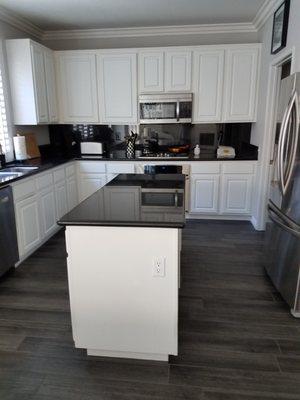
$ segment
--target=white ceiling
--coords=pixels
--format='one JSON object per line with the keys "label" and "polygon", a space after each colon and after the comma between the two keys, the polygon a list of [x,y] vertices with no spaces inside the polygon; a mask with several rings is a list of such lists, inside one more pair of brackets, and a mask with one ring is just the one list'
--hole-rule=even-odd
{"label": "white ceiling", "polygon": [[54,30],[77,29],[118,28],[163,26],[180,25],[207,24],[242,23],[252,22],[263,3],[270,0],[0,0],[0,5],[21,17],[26,19],[44,31]]}

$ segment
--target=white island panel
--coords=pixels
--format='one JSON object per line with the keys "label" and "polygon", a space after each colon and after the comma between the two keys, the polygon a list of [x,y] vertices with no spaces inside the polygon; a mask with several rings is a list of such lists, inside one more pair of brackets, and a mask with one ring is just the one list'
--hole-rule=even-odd
{"label": "white island panel", "polygon": [[[68,269],[73,335],[76,347],[87,349],[89,355],[136,358],[160,360],[168,360],[168,354],[177,355],[178,295],[179,242],[180,230],[172,228],[84,226],[66,226],[66,236],[68,259]],[[155,260],[163,260],[165,267],[165,273],[155,274]]]}

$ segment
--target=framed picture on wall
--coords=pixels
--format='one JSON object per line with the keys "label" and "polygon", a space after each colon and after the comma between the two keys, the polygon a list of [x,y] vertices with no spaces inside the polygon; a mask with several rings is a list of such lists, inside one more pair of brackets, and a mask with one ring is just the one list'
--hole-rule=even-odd
{"label": "framed picture on wall", "polygon": [[271,50],[271,54],[275,54],[285,47],[286,45],[288,26],[289,14],[290,4],[290,0],[286,0],[282,2],[282,3],[274,13],[273,21],[272,42]]}

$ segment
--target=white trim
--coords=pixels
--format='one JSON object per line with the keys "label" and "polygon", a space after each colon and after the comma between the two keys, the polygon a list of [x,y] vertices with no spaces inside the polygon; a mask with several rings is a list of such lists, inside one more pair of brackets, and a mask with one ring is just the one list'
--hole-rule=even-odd
{"label": "white trim", "polygon": [[279,6],[283,1],[284,0],[266,0],[262,5],[258,11],[252,22],[253,25],[256,30],[256,31],[260,30],[267,21],[269,18],[273,13]]}
{"label": "white trim", "polygon": [[0,20],[1,20],[18,29],[36,38],[41,39],[43,35],[44,31],[26,19],[20,16],[17,16],[16,14],[1,6],[0,7]]}
{"label": "white trim", "polygon": [[257,212],[256,219],[256,224],[255,228],[258,230],[264,230],[265,228],[267,216],[266,215],[266,210],[268,198],[269,180],[269,165],[271,154],[273,147],[272,145],[275,119],[275,110],[277,98],[278,82],[278,73],[277,68],[287,59],[292,58],[291,73],[294,73],[295,59],[296,51],[295,47],[290,47],[292,48],[285,49],[276,57],[272,61],[269,67],[269,72],[267,96],[267,102],[265,116],[265,133],[263,142],[261,146],[260,162],[261,162],[260,174],[258,177],[258,182],[259,192],[257,198],[258,198],[256,212]]}
{"label": "white trim", "polygon": [[260,8],[254,18],[251,22],[235,23],[213,24],[176,25],[172,26],[137,27],[121,28],[80,29],[70,30],[44,30],[22,17],[15,14],[4,7],[0,6],[0,19],[7,23],[28,34],[41,40],[81,39],[113,38],[122,37],[140,37],[163,36],[184,35],[236,33],[255,33],[263,26],[281,2],[283,0],[266,0]]}
{"label": "white trim", "polygon": [[210,24],[188,25],[164,26],[142,27],[118,28],[96,29],[61,30],[53,31],[45,31],[43,35],[43,40],[75,39],[88,39],[103,38],[126,37],[164,36],[179,35],[211,34],[220,33],[247,33],[256,32],[255,26],[251,23],[235,23],[231,24]]}

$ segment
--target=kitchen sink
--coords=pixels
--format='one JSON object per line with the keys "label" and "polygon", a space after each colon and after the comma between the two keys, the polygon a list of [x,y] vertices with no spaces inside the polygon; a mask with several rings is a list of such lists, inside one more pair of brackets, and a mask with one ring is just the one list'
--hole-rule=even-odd
{"label": "kitchen sink", "polygon": [[33,171],[39,168],[37,167],[29,167],[31,166],[25,167],[21,167],[18,166],[14,167],[10,167],[2,169],[0,171],[1,175],[3,173],[18,173],[25,174]]}
{"label": "kitchen sink", "polygon": [[22,167],[16,166],[18,167],[11,167],[0,169],[0,182],[4,182],[23,176],[33,171],[38,169],[38,167]]}

